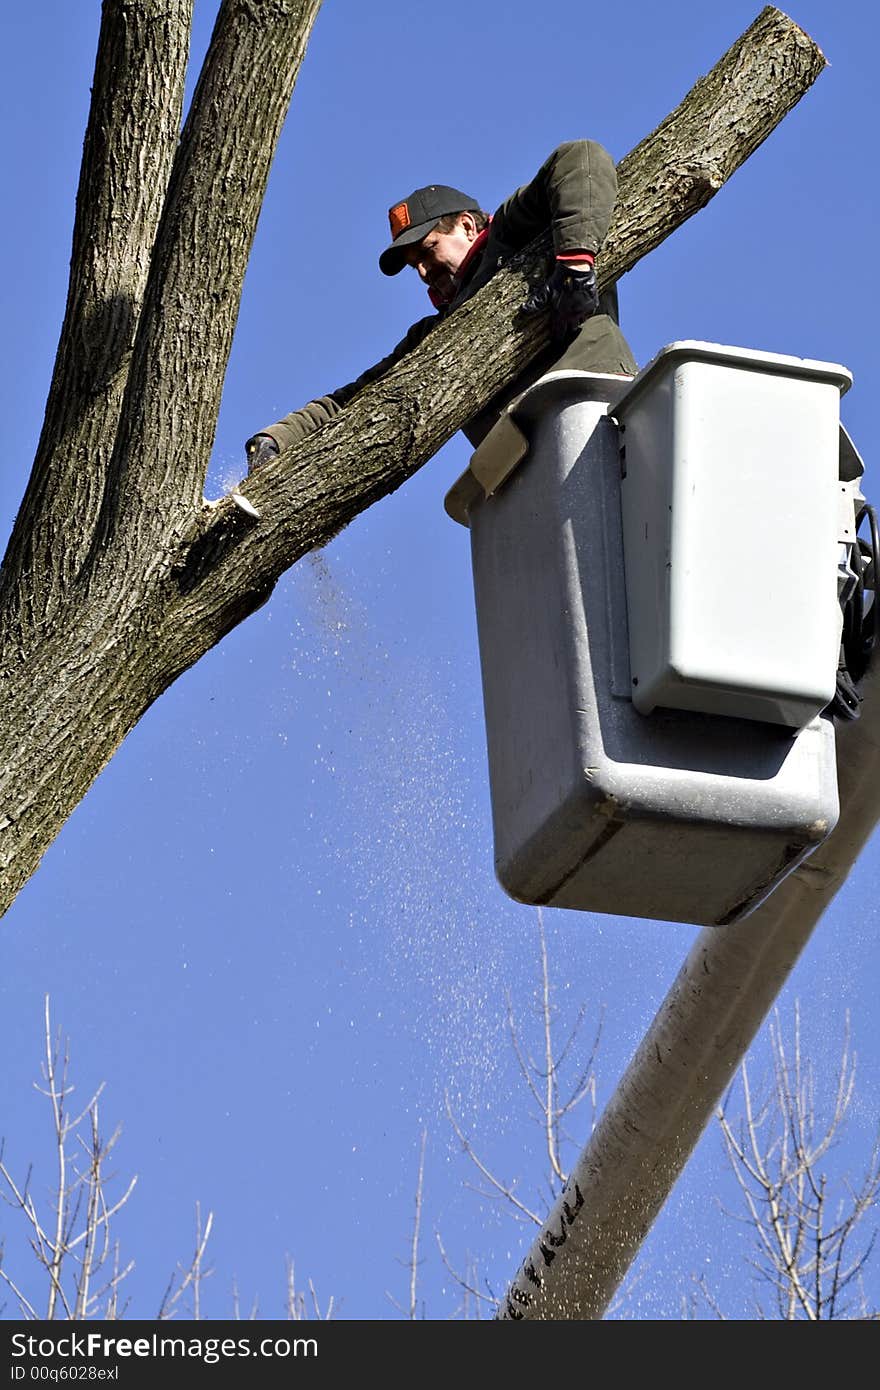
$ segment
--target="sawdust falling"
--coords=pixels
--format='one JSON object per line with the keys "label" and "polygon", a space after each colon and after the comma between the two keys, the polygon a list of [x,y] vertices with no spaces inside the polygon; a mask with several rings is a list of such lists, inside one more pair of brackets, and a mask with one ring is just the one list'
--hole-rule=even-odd
{"label": "sawdust falling", "polygon": [[[473,778],[486,775],[482,765],[475,770],[447,701],[453,673],[441,669],[428,641],[415,650],[409,636],[394,650],[327,551],[316,551],[296,569],[295,596],[301,617],[293,661],[297,671],[325,690],[332,733],[315,755],[322,776],[332,778],[346,836],[331,845],[340,872],[352,885],[357,906],[351,920],[352,931],[372,941],[372,968],[395,987],[410,1042],[431,1056],[431,1072],[441,1089],[453,1076],[467,1108],[478,1108],[492,1089],[499,1052],[503,1047],[504,957],[501,920],[508,909],[494,881],[491,866],[491,830],[477,809]],[[432,1103],[436,1097],[420,1097],[411,1103]]]}

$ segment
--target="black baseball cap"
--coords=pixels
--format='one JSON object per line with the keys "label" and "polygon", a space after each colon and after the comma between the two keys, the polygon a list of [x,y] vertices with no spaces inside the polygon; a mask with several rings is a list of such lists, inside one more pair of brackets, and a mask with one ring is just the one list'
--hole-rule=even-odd
{"label": "black baseball cap", "polygon": [[416,190],[405,199],[389,208],[388,217],[393,240],[380,256],[379,265],[382,272],[390,276],[397,274],[406,263],[405,248],[423,239],[444,215],[466,211],[481,211],[479,202],[460,190],[441,185],[431,185]]}

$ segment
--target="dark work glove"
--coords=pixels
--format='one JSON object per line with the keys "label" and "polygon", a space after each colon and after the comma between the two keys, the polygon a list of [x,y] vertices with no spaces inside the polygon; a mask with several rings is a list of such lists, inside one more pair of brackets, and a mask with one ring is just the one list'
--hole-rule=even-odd
{"label": "dark work glove", "polygon": [[253,472],[256,468],[278,455],[280,451],[275,441],[271,436],[264,434],[256,434],[247,441],[245,447],[249,473]]}
{"label": "dark work glove", "polygon": [[548,279],[533,292],[521,307],[521,315],[530,316],[549,310],[552,335],[556,339],[564,339],[573,336],[585,321],[597,312],[599,305],[599,296],[595,270],[593,266],[575,267],[559,260]]}

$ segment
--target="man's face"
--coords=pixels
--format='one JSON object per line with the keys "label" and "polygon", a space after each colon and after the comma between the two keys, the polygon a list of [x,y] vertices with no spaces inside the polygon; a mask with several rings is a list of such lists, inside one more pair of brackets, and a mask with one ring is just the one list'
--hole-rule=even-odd
{"label": "man's face", "polygon": [[452,231],[442,232],[436,227],[407,251],[407,263],[416,269],[423,282],[441,300],[450,297],[454,289],[454,277],[477,235],[476,223],[469,213],[462,213]]}

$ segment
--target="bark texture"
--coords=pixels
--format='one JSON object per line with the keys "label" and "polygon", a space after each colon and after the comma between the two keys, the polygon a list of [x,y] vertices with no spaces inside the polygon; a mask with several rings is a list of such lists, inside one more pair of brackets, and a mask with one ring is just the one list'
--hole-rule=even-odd
{"label": "bark texture", "polygon": [[[132,727],[167,686],[264,600],[279,576],[307,551],[326,542],[365,508],[403,483],[547,343],[544,324],[514,322],[527,285],[547,264],[540,244],[498,275],[396,368],[359,395],[341,416],[264,468],[241,488],[260,515],[253,519],[229,497],[208,505],[202,493],[244,274],[275,146],[320,0],[223,0],[189,115],[176,144],[192,0],[105,0],[77,215],[68,303],[37,461],[0,576],[0,688],[5,714],[0,750],[0,911],[5,911],[72,810]],[[669,117],[619,165],[619,205],[599,264],[602,283],[617,279],[709,200],[808,89],[826,62],[813,41],[781,12],[769,6]]]}

